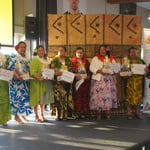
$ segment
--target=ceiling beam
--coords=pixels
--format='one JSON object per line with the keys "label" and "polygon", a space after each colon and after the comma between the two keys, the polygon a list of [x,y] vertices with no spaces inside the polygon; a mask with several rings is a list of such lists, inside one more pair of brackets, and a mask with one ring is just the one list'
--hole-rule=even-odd
{"label": "ceiling beam", "polygon": [[107,0],[107,3],[115,4],[124,3],[130,3],[143,2],[150,2],[150,0]]}

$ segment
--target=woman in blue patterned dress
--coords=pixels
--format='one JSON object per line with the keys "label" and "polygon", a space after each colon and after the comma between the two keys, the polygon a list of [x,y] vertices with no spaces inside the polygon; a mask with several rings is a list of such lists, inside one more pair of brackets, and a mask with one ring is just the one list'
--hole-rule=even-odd
{"label": "woman in blue patterned dress", "polygon": [[19,123],[23,123],[23,119],[25,121],[27,121],[27,118],[24,116],[28,116],[31,112],[31,108],[29,105],[29,82],[24,78],[28,78],[29,72],[29,62],[25,55],[26,51],[26,43],[22,41],[18,43],[16,47],[17,53],[16,55],[12,54],[9,59],[9,62],[8,69],[14,71],[14,77],[10,83],[9,87],[10,101],[11,106],[12,110],[12,114],[16,117],[14,119]]}

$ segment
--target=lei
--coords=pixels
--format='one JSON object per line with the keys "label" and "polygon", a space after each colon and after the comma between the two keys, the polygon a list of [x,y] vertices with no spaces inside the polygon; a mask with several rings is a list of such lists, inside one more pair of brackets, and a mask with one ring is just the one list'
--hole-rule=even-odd
{"label": "lei", "polygon": [[[56,57],[52,60],[51,65],[51,67],[55,69],[61,69],[63,64],[61,64],[63,63],[59,61],[59,56],[54,56]],[[71,62],[69,58],[70,57],[65,56],[64,63],[65,61],[65,64],[68,68],[71,67]]]}
{"label": "lei", "polygon": [[[81,64],[77,61],[77,57],[73,57],[72,60],[73,65],[75,73],[76,72],[77,72],[80,65]],[[87,59],[84,57],[81,59],[82,63],[82,64],[86,64]]]}
{"label": "lei", "polygon": [[[100,61],[104,62],[105,58],[99,54],[96,54],[96,55]],[[111,54],[108,58],[111,63],[112,63],[113,60],[113,56]]]}
{"label": "lei", "polygon": [[[143,64],[145,62],[141,61],[143,60],[138,57],[136,57],[137,63],[139,64]],[[130,57],[128,58],[130,63],[131,65],[133,63],[131,58]]]}

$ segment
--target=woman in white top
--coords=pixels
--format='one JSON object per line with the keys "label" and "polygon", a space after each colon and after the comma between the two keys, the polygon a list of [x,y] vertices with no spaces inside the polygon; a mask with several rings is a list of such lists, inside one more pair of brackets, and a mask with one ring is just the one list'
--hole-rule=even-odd
{"label": "woman in white top", "polygon": [[114,75],[112,73],[110,68],[110,64],[114,62],[116,62],[115,61],[112,55],[107,56],[107,52],[106,50],[107,46],[106,45],[102,45],[99,50],[99,53],[93,58],[90,66],[90,70],[92,73],[91,89],[90,96],[91,96],[90,101],[90,109],[92,110],[96,110],[98,115],[97,118],[99,121],[101,118],[101,111],[105,111],[106,113],[106,119],[109,120],[110,120],[110,112],[111,108],[117,108],[118,104],[117,98],[116,79]]}

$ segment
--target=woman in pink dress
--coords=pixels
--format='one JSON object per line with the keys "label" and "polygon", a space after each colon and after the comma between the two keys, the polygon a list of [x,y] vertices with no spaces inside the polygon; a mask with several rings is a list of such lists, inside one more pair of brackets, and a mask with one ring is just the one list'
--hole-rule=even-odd
{"label": "woman in pink dress", "polygon": [[90,71],[93,73],[92,76],[90,98],[90,109],[92,110],[96,110],[97,112],[97,119],[100,120],[101,118],[101,112],[104,111],[105,111],[107,120],[110,120],[110,110],[113,108],[117,108],[118,106],[117,96],[116,79],[114,75],[112,73],[110,68],[110,64],[115,62],[115,61],[112,55],[107,55],[107,47],[106,45],[102,45],[99,50],[99,53],[92,59],[90,67]]}

